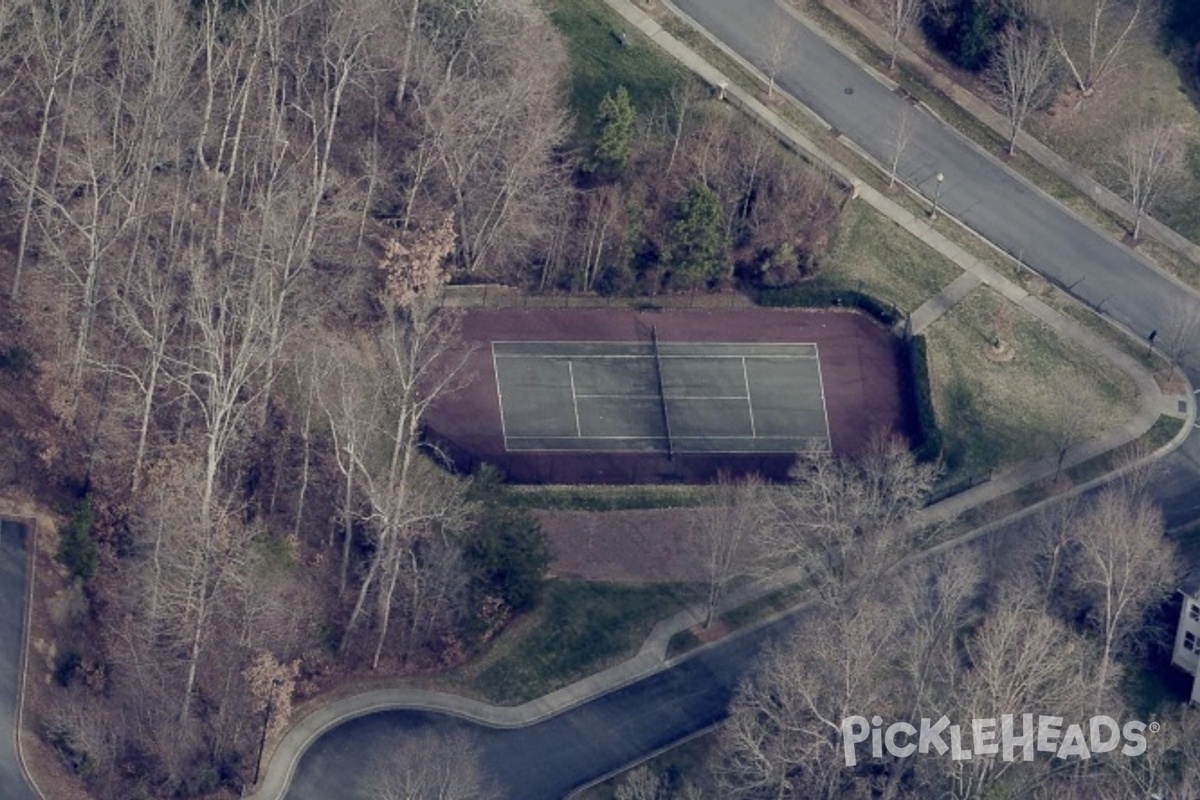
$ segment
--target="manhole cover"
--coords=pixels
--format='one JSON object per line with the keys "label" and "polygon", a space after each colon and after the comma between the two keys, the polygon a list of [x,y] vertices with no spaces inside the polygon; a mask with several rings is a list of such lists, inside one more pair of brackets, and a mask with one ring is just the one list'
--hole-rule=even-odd
{"label": "manhole cover", "polygon": [[843,90],[846,95],[850,95],[854,94],[854,90],[855,91],[853,87],[847,87]]}

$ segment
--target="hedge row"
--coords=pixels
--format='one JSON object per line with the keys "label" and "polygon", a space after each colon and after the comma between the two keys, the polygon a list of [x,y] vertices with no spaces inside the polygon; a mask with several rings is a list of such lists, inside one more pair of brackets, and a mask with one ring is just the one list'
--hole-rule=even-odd
{"label": "hedge row", "polygon": [[855,290],[839,288],[819,280],[815,280],[789,287],[779,288],[763,288],[758,290],[757,299],[758,304],[767,307],[807,307],[812,308],[847,307],[859,309],[889,327],[900,321],[903,317],[896,307],[882,302],[871,296]]}
{"label": "hedge row", "polygon": [[921,443],[913,453],[918,461],[925,462],[936,461],[942,454],[942,435],[938,426],[933,404],[928,362],[926,339],[923,335],[919,334],[912,337],[908,349],[909,372],[912,377],[912,389]]}

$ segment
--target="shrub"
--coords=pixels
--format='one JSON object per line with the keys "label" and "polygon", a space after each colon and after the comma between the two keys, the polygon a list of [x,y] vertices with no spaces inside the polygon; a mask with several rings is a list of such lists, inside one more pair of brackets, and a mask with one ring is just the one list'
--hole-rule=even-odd
{"label": "shrub", "polygon": [[93,577],[98,566],[98,548],[92,533],[95,520],[94,510],[90,497],[85,497],[78,506],[69,523],[66,532],[61,535],[58,556],[58,560],[78,579],[86,581]]}
{"label": "shrub", "polygon": [[932,399],[932,391],[929,375],[926,338],[922,335],[913,336],[908,349],[909,372],[911,376],[913,397],[921,441],[914,454],[918,461],[931,462],[940,458],[942,451],[942,437],[937,421]]}
{"label": "shrub", "polygon": [[767,307],[794,307],[817,308],[839,307],[856,308],[868,314],[885,325],[892,326],[902,318],[898,309],[862,292],[837,287],[821,280],[813,280],[783,288],[761,288],[756,295],[758,304]]}
{"label": "shrub", "polygon": [[545,574],[550,562],[550,551],[545,535],[532,513],[526,509],[513,507],[509,490],[500,471],[486,464],[477,471],[472,483],[470,497],[481,504],[482,510],[478,523],[462,540],[464,560],[472,576],[472,607],[477,610],[485,608],[487,597],[499,597],[511,610],[520,611],[532,607],[541,597]]}
{"label": "shrub", "polygon": [[16,376],[20,376],[26,374],[32,370],[33,360],[32,353],[25,348],[15,346],[0,350],[0,371],[7,372]]}
{"label": "shrub", "polygon": [[463,547],[465,561],[472,574],[477,602],[473,607],[482,609],[485,596],[499,596],[514,612],[531,608],[540,598],[544,583],[544,576],[550,561],[550,551],[544,533],[531,513],[523,509],[493,507],[486,509],[477,527],[467,537]]}
{"label": "shrub", "polygon": [[71,651],[65,654],[59,659],[54,672],[54,679],[59,686],[66,688],[71,684],[79,672],[82,666],[82,658],[77,652]]}

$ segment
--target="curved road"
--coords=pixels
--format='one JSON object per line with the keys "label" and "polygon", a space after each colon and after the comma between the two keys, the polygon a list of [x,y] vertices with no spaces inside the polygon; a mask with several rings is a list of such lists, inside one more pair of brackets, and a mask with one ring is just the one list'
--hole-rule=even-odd
{"label": "curved road", "polygon": [[792,620],[784,619],[735,640],[738,646],[710,648],[672,668],[524,729],[492,729],[425,712],[384,712],[352,720],[323,735],[302,757],[287,795],[288,800],[325,800],[330,797],[370,799],[371,766],[394,750],[399,739],[415,729],[468,730],[480,747],[483,766],[503,789],[505,797],[526,800],[558,800],[581,783],[620,768],[646,754],[673,743],[721,719],[739,677],[744,674],[764,642],[786,631]]}

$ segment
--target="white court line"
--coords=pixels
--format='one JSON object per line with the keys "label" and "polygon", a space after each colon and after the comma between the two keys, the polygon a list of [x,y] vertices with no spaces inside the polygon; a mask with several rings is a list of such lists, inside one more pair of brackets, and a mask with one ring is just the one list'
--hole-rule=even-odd
{"label": "white court line", "polygon": [[[553,346],[576,345],[637,345],[642,343],[634,340],[493,340],[493,344],[510,345],[549,345]],[[665,343],[669,346],[763,347],[815,347],[815,343],[811,342],[732,342],[724,341],[718,342],[712,341],[686,342],[672,341]]]}
{"label": "white court line", "polygon": [[[794,455],[804,449],[804,443],[809,442],[828,446],[823,437],[801,437],[794,440],[798,446],[781,449],[723,449],[718,451],[686,448],[676,452],[686,455],[754,455],[758,456],[771,455]],[[655,451],[625,449],[613,450],[591,450],[579,448],[569,448],[538,447],[522,448],[518,447],[510,452],[573,453],[571,454],[602,452],[637,456]],[[662,437],[640,437],[643,442],[660,442]],[[767,437],[758,437],[760,441]]]}
{"label": "white court line", "polygon": [[[657,394],[643,395],[609,394],[578,394],[577,397],[581,399],[615,399],[638,400],[658,400],[661,396]],[[666,395],[665,399],[669,401],[731,401],[735,400],[742,401],[748,399],[744,396],[710,396]]]}
{"label": "white court line", "polygon": [[500,421],[505,450],[508,451],[508,440],[504,416],[503,404],[498,366],[496,359],[495,347],[495,343],[492,343],[493,370],[496,383],[498,406],[500,417]]}
{"label": "white court line", "polygon": [[749,415],[751,430],[751,438],[757,438],[756,427],[754,419],[748,375],[745,356],[741,358],[742,368],[746,393],[745,399]]}
{"label": "white court line", "polygon": [[[654,359],[654,354],[568,354],[562,353],[558,354],[536,353],[534,354],[494,354],[494,358],[505,359],[560,359],[564,358],[581,359],[637,360]],[[679,359],[703,359],[710,360],[750,358],[769,360],[795,360],[800,361],[817,359],[816,355],[767,355],[753,354],[746,356],[731,354],[706,354],[702,353],[692,355],[670,354],[661,354],[662,360]]]}
{"label": "white court line", "polygon": [[[820,359],[816,358],[817,366],[817,372],[821,398],[826,430],[825,439],[827,449],[832,453],[832,438],[829,424],[826,398],[824,393],[823,378]],[[820,353],[817,350],[817,346],[814,342],[814,352]]]}
{"label": "white court line", "polygon": [[[599,440],[651,440],[656,441],[661,440],[663,436],[635,435],[631,436],[621,435],[611,435],[607,436],[591,435],[585,437],[570,435],[548,435],[526,436],[510,436],[511,441],[532,440],[574,440],[578,439]],[[705,441],[710,440],[732,440],[757,438],[759,440],[796,440],[813,439],[822,437],[811,437],[776,435],[769,435],[754,437],[743,435],[713,435],[707,436],[691,435],[673,436],[672,439]]]}
{"label": "white court line", "polygon": [[582,438],[581,428],[575,383],[573,372],[573,366],[571,360],[567,360],[568,367],[573,406],[576,424],[576,436]]}

